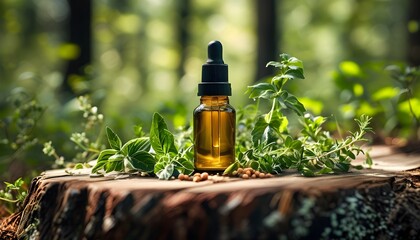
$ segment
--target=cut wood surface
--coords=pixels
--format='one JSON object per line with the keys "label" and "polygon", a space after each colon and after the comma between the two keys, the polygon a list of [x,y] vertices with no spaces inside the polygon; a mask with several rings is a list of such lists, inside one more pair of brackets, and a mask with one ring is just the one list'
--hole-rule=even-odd
{"label": "cut wood surface", "polygon": [[[294,172],[289,171],[276,178],[244,180],[236,178],[216,177],[211,180],[196,183],[176,180],[165,181],[154,178],[124,175],[112,175],[105,177],[89,177],[89,168],[71,176],[64,170],[55,170],[47,171],[33,181],[22,211],[3,221],[0,230],[2,239],[28,238],[37,239],[279,239],[364,239],[370,237],[385,239],[417,239],[420,232],[420,208],[419,171],[406,171],[420,168],[420,155],[411,155],[394,152],[391,148],[379,146],[372,149],[371,154],[374,160],[373,169],[366,169],[341,175],[332,175],[309,178],[303,177]],[[355,164],[363,163],[360,158]]]}

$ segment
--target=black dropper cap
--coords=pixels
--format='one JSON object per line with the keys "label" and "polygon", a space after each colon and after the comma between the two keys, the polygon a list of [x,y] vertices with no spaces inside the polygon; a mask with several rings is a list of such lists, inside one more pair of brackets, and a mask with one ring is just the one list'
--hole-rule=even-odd
{"label": "black dropper cap", "polygon": [[206,62],[202,67],[202,82],[198,86],[198,96],[231,96],[231,86],[228,80],[228,65],[224,63],[222,55],[223,55],[223,51],[222,44],[217,40],[209,43],[208,48],[208,58]]}

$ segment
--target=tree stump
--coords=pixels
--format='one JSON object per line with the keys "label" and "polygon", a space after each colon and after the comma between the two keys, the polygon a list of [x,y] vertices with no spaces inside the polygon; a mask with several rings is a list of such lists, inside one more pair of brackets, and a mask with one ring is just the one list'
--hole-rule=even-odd
{"label": "tree stump", "polygon": [[[306,178],[294,172],[287,172],[283,175],[275,178],[245,180],[234,178],[221,177],[216,180],[196,183],[176,180],[164,181],[151,178],[127,175],[124,179],[113,176],[93,178],[87,173],[69,175],[63,170],[51,170],[33,180],[23,209],[1,223],[0,235],[4,239],[199,239],[364,239],[368,238],[383,239],[417,239],[420,232],[420,196],[419,183],[420,171],[401,171],[420,167],[420,155],[388,154],[382,150],[374,156],[375,169],[366,169],[345,174]],[[6,231],[12,224],[16,228]]]}

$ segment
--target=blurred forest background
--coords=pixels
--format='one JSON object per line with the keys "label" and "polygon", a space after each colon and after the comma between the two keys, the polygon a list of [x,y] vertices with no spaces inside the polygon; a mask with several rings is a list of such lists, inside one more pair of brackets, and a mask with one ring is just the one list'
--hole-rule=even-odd
{"label": "blurred forest background", "polygon": [[[35,174],[53,164],[55,160],[42,154],[43,143],[52,141],[59,155],[70,161],[76,151],[74,143],[68,140],[71,133],[84,131],[83,118],[75,97],[89,93],[91,103],[105,116],[103,125],[112,126],[125,140],[134,137],[133,125],[141,125],[148,129],[153,111],[158,111],[170,120],[174,127],[183,126],[192,120],[192,110],[200,101],[196,95],[198,83],[201,79],[201,66],[206,59],[208,41],[218,39],[224,44],[224,60],[229,66],[229,75],[233,90],[231,104],[238,109],[249,101],[244,94],[247,85],[273,75],[272,69],[264,67],[268,61],[277,60],[279,53],[287,53],[304,61],[306,79],[291,84],[290,90],[314,113],[332,118],[331,130],[338,121],[343,128],[351,128],[351,119],[364,112],[373,116],[376,138],[397,137],[404,139],[417,138],[420,114],[420,95],[418,85],[411,84],[413,96],[404,96],[404,89],[384,67],[396,63],[401,74],[405,72],[404,66],[420,66],[420,1],[412,0],[209,0],[204,1],[190,0],[167,1],[163,0],[53,0],[1,0],[0,6],[0,164],[1,179],[10,181],[18,176]],[[102,134],[97,128],[90,134],[97,136]],[[415,110],[409,109],[408,98],[412,101]]]}

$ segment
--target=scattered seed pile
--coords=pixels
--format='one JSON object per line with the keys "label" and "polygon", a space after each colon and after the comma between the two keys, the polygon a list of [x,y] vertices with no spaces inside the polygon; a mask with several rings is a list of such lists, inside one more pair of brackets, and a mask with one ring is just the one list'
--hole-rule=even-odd
{"label": "scattered seed pile", "polygon": [[[238,177],[244,179],[268,178],[274,177],[275,176],[271,174],[258,171],[251,168],[239,168],[231,173],[228,177]],[[197,182],[204,181],[210,179],[214,177],[219,177],[219,175],[210,175],[206,172],[202,172],[204,173],[195,173],[195,174],[191,176],[184,174],[180,174],[178,175],[178,179],[182,181],[190,181]]]}

